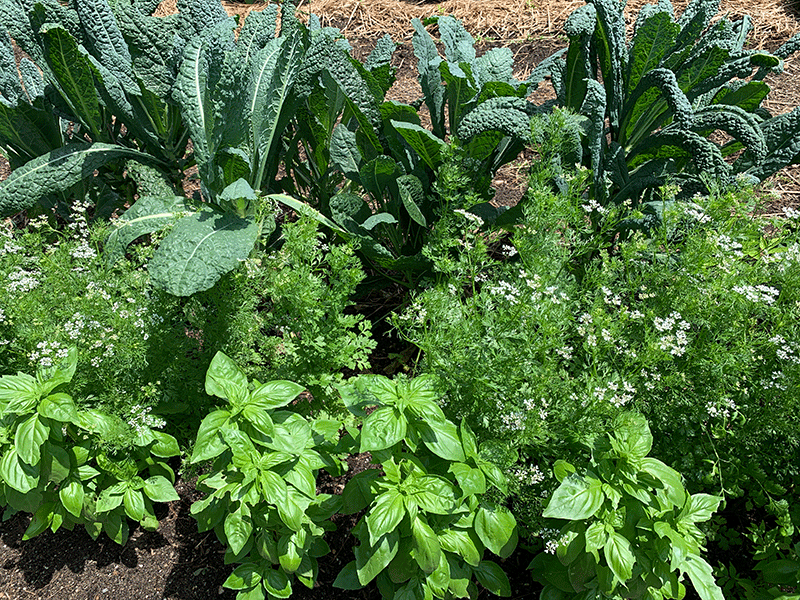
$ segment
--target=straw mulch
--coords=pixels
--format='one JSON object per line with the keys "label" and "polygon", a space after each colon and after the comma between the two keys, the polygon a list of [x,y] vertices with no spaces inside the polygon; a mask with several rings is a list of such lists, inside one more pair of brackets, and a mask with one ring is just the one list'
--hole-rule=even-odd
{"label": "straw mulch", "polygon": [[[586,3],[582,0],[446,0],[440,3],[421,0],[309,0],[305,0],[299,8],[320,15],[323,24],[341,28],[348,37],[375,38],[388,33],[397,41],[406,41],[411,35],[410,19],[440,15],[451,15],[461,20],[474,37],[505,41],[532,40],[539,36],[562,34],[564,21],[573,10]],[[734,18],[746,14],[751,16],[756,27],[751,37],[755,46],[772,48],[800,31],[800,3],[796,0],[721,0],[720,12]],[[627,19],[632,19],[642,6],[655,0],[631,0],[626,9]],[[677,13],[681,13],[687,4],[687,0],[672,0]]]}

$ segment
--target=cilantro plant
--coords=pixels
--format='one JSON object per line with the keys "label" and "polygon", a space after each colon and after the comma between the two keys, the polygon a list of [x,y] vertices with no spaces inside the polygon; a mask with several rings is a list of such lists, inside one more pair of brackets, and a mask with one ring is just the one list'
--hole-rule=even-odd
{"label": "cilantro plant", "polygon": [[593,449],[591,463],[585,474],[579,474],[574,466],[564,461],[557,461],[554,468],[560,484],[551,497],[543,514],[545,518],[569,522],[560,528],[558,541],[545,552],[538,555],[531,564],[534,578],[544,584],[543,596],[550,598],[574,598],[581,595],[605,598],[684,598],[686,591],[683,580],[686,575],[702,600],[722,600],[723,596],[712,575],[712,566],[701,557],[703,534],[696,524],[709,520],[723,498],[704,494],[687,494],[679,473],[659,460],[648,456],[652,446],[652,435],[643,416],[630,412],[615,418],[610,435],[597,439]]}
{"label": "cilantro plant", "polygon": [[368,508],[352,532],[360,543],[355,550],[355,560],[344,567],[334,585],[346,589],[358,589],[375,580],[383,597],[389,599],[405,595],[442,598],[474,596],[477,592],[472,577],[493,594],[511,596],[507,576],[497,564],[483,558],[486,549],[503,558],[508,557],[517,545],[516,521],[509,511],[487,499],[505,491],[505,478],[496,466],[481,457],[474,434],[465,423],[458,427],[447,419],[437,403],[439,396],[430,377],[390,380],[382,376],[366,375],[339,388],[351,414],[363,418],[363,427],[350,441],[362,452],[370,452],[385,474],[369,469],[352,477],[343,491],[343,511],[350,514]]}
{"label": "cilantro plant", "polygon": [[319,419],[311,422],[291,410],[278,410],[290,403],[303,391],[302,386],[288,381],[249,382],[241,369],[226,355],[217,352],[209,367],[205,384],[207,393],[228,401],[226,406],[207,415],[200,426],[191,459],[195,463],[213,460],[212,470],[198,479],[198,488],[209,495],[192,505],[191,510],[201,531],[213,530],[227,548],[225,561],[239,564],[223,586],[239,591],[237,599],[289,598],[293,576],[309,588],[313,587],[318,568],[316,559],[328,553],[329,549],[322,536],[333,525],[327,520],[338,508],[338,498],[316,492],[316,472],[323,467],[338,475],[343,469],[332,453],[336,446],[340,422]]}
{"label": "cilantro plant", "polygon": [[119,544],[126,544],[129,532],[128,518],[138,522],[147,530],[155,530],[158,525],[152,502],[168,502],[180,499],[173,487],[174,473],[165,459],[179,455],[180,451],[174,438],[141,422],[132,427],[119,418],[97,410],[80,407],[65,391],[77,367],[77,349],[69,348],[65,357],[51,366],[38,369],[35,377],[24,373],[0,376],[0,504],[8,506],[11,512],[22,511],[33,513],[33,517],[22,539],[29,539],[49,528],[54,532],[63,527],[69,529],[82,524],[94,539],[102,532]]}

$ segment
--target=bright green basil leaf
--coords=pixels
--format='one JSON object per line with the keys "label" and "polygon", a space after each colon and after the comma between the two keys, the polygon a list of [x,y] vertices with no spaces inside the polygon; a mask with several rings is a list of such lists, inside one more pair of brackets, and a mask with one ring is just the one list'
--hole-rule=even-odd
{"label": "bright green basil leaf", "polygon": [[477,567],[481,561],[482,549],[480,551],[467,531],[458,529],[450,528],[442,531],[437,534],[441,546],[444,550],[458,554],[470,565]]}
{"label": "bright green basil leaf", "polygon": [[448,460],[462,462],[466,460],[459,436],[457,427],[450,421],[437,422],[433,421],[427,422],[414,423],[414,428],[419,432],[422,439],[426,446],[436,455]]}
{"label": "bright green basil leaf", "polygon": [[566,477],[572,473],[576,473],[575,467],[569,463],[563,460],[559,459],[554,464],[553,468],[554,474],[559,483],[562,483]]}
{"label": "bright green basil leaf", "polygon": [[682,483],[681,476],[678,472],[657,459],[649,457],[646,457],[641,460],[641,466],[642,470],[648,473],[660,481],[663,485],[666,498],[676,506],[680,507],[684,505],[686,501],[686,493]]}
{"label": "bright green basil leaf", "polygon": [[602,506],[604,499],[600,481],[595,479],[586,479],[572,472],[564,480],[552,495],[542,515],[546,518],[557,518],[569,520],[582,520],[593,516]]}
{"label": "bright green basil leaf", "polygon": [[19,459],[15,449],[10,449],[5,453],[0,461],[0,475],[8,486],[23,494],[27,493],[34,489],[38,484],[39,478],[39,472],[36,468],[26,464]]}
{"label": "bright green basil leaf", "polygon": [[705,560],[694,554],[688,554],[679,568],[688,575],[692,582],[693,587],[702,600],[725,600],[721,590],[717,585],[713,577],[712,568]]}
{"label": "bright green basil leaf", "polygon": [[177,440],[171,435],[156,430],[152,430],[152,434],[155,439],[155,443],[150,448],[150,452],[154,455],[161,458],[167,458],[180,455],[180,449]]}
{"label": "bright green basil leaf", "polygon": [[303,510],[294,499],[294,496],[291,492],[291,490],[287,490],[288,492],[285,501],[277,505],[279,515],[281,519],[288,527],[294,531],[300,531],[302,528],[304,514]]}
{"label": "bright green basil leaf", "polygon": [[162,476],[153,476],[144,481],[144,491],[151,500],[155,502],[169,502],[176,501],[180,499],[174,488],[166,478]]}
{"label": "bright green basil leaf", "polygon": [[288,381],[277,380],[265,383],[253,390],[250,396],[250,402],[256,404],[260,407],[266,410],[282,407],[287,405],[306,389],[298,384]]}
{"label": "bright green basil leaf", "polygon": [[403,501],[403,496],[395,489],[391,489],[377,497],[366,518],[367,525],[370,537],[370,543],[374,544],[379,537],[395,529],[406,514]]}
{"label": "bright green basil leaf", "polygon": [[611,533],[603,549],[606,560],[609,566],[618,580],[623,584],[632,577],[633,567],[635,563],[635,558],[631,549],[630,542],[617,531]]}
{"label": "bright green basil leaf", "polygon": [[249,405],[244,408],[242,413],[245,419],[262,434],[266,436],[271,436],[273,433],[273,422],[266,410],[257,406]]}
{"label": "bright green basil leaf", "polygon": [[51,367],[41,368],[37,373],[37,378],[40,384],[40,395],[44,396],[48,394],[53,390],[64,384],[69,383],[74,375],[77,366],[78,356],[78,352],[77,348],[73,346],[68,349],[67,354],[61,361]]}
{"label": "bright green basil leaf", "polygon": [[513,538],[516,527],[516,521],[513,515],[506,508],[487,503],[479,507],[475,517],[475,529],[482,542],[491,552],[505,559],[514,548],[508,549],[508,544]]}
{"label": "bright green basil leaf", "polygon": [[260,583],[262,578],[260,572],[259,565],[252,563],[245,563],[236,568],[226,580],[223,584],[223,587],[235,590],[247,590],[252,588]]}
{"label": "bright green basil leaf", "polygon": [[290,597],[292,592],[291,583],[284,570],[270,568],[266,570],[266,575],[262,581],[268,593],[276,598],[284,599]]}
{"label": "bright green basil leaf", "polygon": [[586,550],[592,554],[597,562],[599,563],[599,556],[597,550],[604,547],[608,540],[608,533],[604,522],[600,521],[595,521],[586,529],[585,536],[585,544]]}
{"label": "bright green basil leaf", "polygon": [[611,445],[619,456],[635,461],[642,459],[649,453],[652,447],[653,438],[645,417],[637,413],[629,412],[623,412],[615,418],[613,426],[613,433],[610,437]]}
{"label": "bright green basil leaf", "polygon": [[45,443],[43,455],[43,463],[49,472],[49,481],[59,484],[66,479],[70,475],[72,467],[69,452],[63,448],[48,441]]}
{"label": "bright green basil leaf", "polygon": [[28,527],[22,537],[23,541],[26,541],[45,531],[50,525],[52,523],[55,506],[51,501],[43,504],[35,511]]}
{"label": "bright green basil leaf", "polygon": [[422,516],[418,516],[412,520],[412,555],[419,566],[425,573],[432,573],[438,566],[441,559],[441,548],[437,536]]}
{"label": "bright green basil leaf", "polygon": [[302,559],[301,549],[293,540],[293,535],[288,535],[284,534],[277,542],[277,552],[280,565],[286,572],[291,573],[295,572],[300,566]]}
{"label": "bright green basil leaf", "polygon": [[49,435],[50,430],[48,425],[41,421],[38,414],[34,414],[17,427],[15,435],[14,443],[19,457],[28,464],[34,466],[38,464],[41,457],[41,447]]}
{"label": "bright green basil leaf", "polygon": [[139,522],[144,516],[144,499],[140,491],[129,489],[124,492],[123,501],[126,514],[132,519]]}
{"label": "bright green basil leaf", "polygon": [[375,545],[370,545],[362,542],[360,545],[355,547],[356,569],[358,580],[362,586],[366,585],[381,573],[396,555],[398,549],[399,535],[397,531],[392,531],[381,537]]}
{"label": "bright green basil leaf", "polygon": [[366,418],[361,431],[361,441],[360,452],[368,452],[386,449],[401,441],[406,435],[407,425],[406,418],[393,406],[384,406],[375,410]]}
{"label": "bright green basil leaf", "polygon": [[235,362],[222,352],[217,352],[213,358],[206,374],[205,389],[207,394],[225,399],[235,403],[244,400],[248,393],[248,384],[246,375]]}
{"label": "bright green basil leaf", "polygon": [[59,497],[66,510],[76,517],[80,519],[83,506],[85,493],[82,485],[79,481],[73,480],[59,488]]}
{"label": "bright green basil leaf", "polygon": [[0,405],[3,414],[24,414],[30,412],[39,400],[41,395],[40,386],[35,378],[26,374],[20,373],[16,375],[8,375],[0,376]]}
{"label": "bright green basil leaf", "polygon": [[225,536],[232,552],[236,555],[240,553],[251,536],[253,529],[250,515],[245,513],[245,505],[227,515],[224,522],[224,528]]}
{"label": "bright green basil leaf", "polygon": [[498,596],[507,597],[511,595],[510,583],[506,574],[497,564],[491,561],[481,561],[475,571],[476,578],[481,585],[489,591]]}
{"label": "bright green basil leaf", "polygon": [[681,520],[693,523],[708,521],[718,508],[722,498],[706,494],[694,494],[687,498],[686,503],[678,517]]}
{"label": "bright green basil leaf", "polygon": [[105,489],[101,492],[96,504],[96,509],[99,513],[112,511],[122,504],[124,495],[128,488],[128,484],[125,482],[119,482]]}
{"label": "bright green basil leaf", "polygon": [[74,423],[78,420],[77,408],[71,396],[64,393],[55,393],[44,398],[39,404],[37,408],[38,413],[44,417],[65,423]]}
{"label": "bright green basil leaf", "polygon": [[486,481],[483,472],[479,469],[471,467],[463,463],[454,463],[450,465],[449,471],[453,473],[456,478],[464,496],[468,496],[477,494],[479,495],[486,492]]}
{"label": "bright green basil leaf", "polygon": [[478,458],[478,452],[477,439],[475,435],[469,427],[465,419],[462,419],[461,426],[460,426],[462,446],[467,457],[468,458]]}
{"label": "bright green basil leaf", "polygon": [[217,410],[207,415],[201,423],[198,433],[190,462],[194,463],[212,459],[219,455],[226,449],[226,445],[218,435],[218,431],[227,424],[230,417],[230,412],[223,410]]}

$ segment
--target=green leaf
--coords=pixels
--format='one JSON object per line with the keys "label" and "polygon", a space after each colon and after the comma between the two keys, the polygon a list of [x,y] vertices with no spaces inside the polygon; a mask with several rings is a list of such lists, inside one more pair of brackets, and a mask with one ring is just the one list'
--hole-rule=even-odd
{"label": "green leaf", "polygon": [[170,502],[179,500],[180,498],[174,488],[166,478],[162,476],[153,476],[144,481],[144,491],[151,500],[155,502]]}
{"label": "green leaf", "polygon": [[360,545],[355,547],[356,569],[358,580],[362,586],[366,585],[381,573],[396,555],[398,549],[399,535],[397,531],[392,531],[381,537],[375,545],[370,545],[362,542]]}
{"label": "green leaf", "polygon": [[37,379],[41,384],[40,394],[44,396],[60,386],[70,382],[76,370],[78,359],[78,351],[76,347],[72,345],[67,352],[67,356],[51,367],[41,368],[37,371]]}
{"label": "green leaf", "polygon": [[163,458],[167,458],[180,455],[181,452],[176,439],[170,435],[153,429],[152,433],[157,442],[150,447],[150,452],[155,456]]}
{"label": "green leaf", "polygon": [[419,566],[426,574],[432,573],[439,565],[441,558],[441,548],[437,536],[428,524],[421,516],[412,519],[412,555]]}
{"label": "green leaf", "polygon": [[157,286],[176,296],[189,296],[197,292],[209,289],[225,274],[236,268],[252,251],[261,229],[253,219],[244,219],[230,213],[217,214],[207,210],[199,213],[194,213],[178,221],[171,232],[158,247],[148,267],[153,283]]}
{"label": "green leaf", "polygon": [[418,422],[414,424],[414,428],[420,435],[424,443],[433,453],[442,458],[453,461],[462,462],[466,460],[459,436],[457,427],[451,421],[436,422],[438,421],[431,421],[427,422]]}
{"label": "green leaf", "polygon": [[480,506],[475,516],[475,530],[481,540],[490,551],[502,558],[507,558],[514,549],[508,547],[509,543],[514,537],[516,526],[516,521],[512,513],[505,508],[486,503]]}
{"label": "green leaf", "polygon": [[632,577],[633,567],[635,563],[635,558],[632,552],[630,542],[619,533],[615,531],[609,535],[609,537],[603,548],[605,558],[609,566],[612,570],[616,578],[623,584]]}
{"label": "green leaf", "polygon": [[390,120],[392,126],[415,151],[430,169],[435,171],[440,165],[442,161],[442,153],[446,151],[447,146],[445,142],[426,129],[416,124],[402,121]]}
{"label": "green leaf", "polygon": [[489,591],[498,596],[507,597],[511,596],[511,592],[510,583],[507,576],[500,566],[491,561],[482,561],[474,571],[477,579],[480,584]]}
{"label": "green leaf", "polygon": [[663,485],[666,498],[676,506],[682,507],[686,501],[686,493],[682,483],[681,476],[678,472],[657,459],[647,457],[641,460],[641,466],[642,470],[648,473],[660,481]]}
{"label": "green leaf", "polygon": [[144,499],[140,491],[128,488],[123,495],[123,501],[126,514],[132,519],[136,521],[142,520],[144,513]]}
{"label": "green leaf", "polygon": [[254,57],[249,66],[249,84],[246,108],[246,114],[249,115],[250,138],[259,156],[255,186],[259,189],[262,185],[261,178],[268,160],[278,143],[288,120],[292,116],[296,103],[290,101],[292,88],[300,66],[304,49],[301,35],[293,35],[272,40]]}
{"label": "green leaf", "polygon": [[646,420],[644,416],[631,412],[624,412],[614,419],[613,428],[613,433],[610,438],[611,445],[619,456],[637,461],[647,456],[652,447],[653,438]]}
{"label": "green leaf", "polygon": [[294,535],[283,535],[277,543],[277,551],[280,565],[286,572],[293,573],[299,568],[302,561],[301,549],[293,540]]}
{"label": "green leaf", "polygon": [[214,458],[226,450],[226,446],[218,435],[218,431],[228,423],[231,415],[228,411],[218,410],[207,415],[202,421],[198,432],[190,462],[195,463]]}
{"label": "green leaf", "polygon": [[132,149],[100,143],[91,144],[71,144],[38,157],[13,171],[6,180],[0,183],[0,218],[7,217],[33,206],[41,199],[47,195],[66,191],[74,185],[92,175],[94,171],[109,162],[124,157],[133,157],[143,161],[151,161],[152,157]]}
{"label": "green leaf", "polygon": [[248,541],[253,531],[252,522],[249,513],[245,514],[245,507],[243,504],[239,509],[228,514],[224,522],[224,531],[227,542],[233,554],[237,555],[241,552]]}
{"label": "green leaf", "polygon": [[39,463],[41,456],[41,447],[47,439],[51,430],[48,425],[41,421],[38,414],[35,414],[18,426],[15,434],[14,443],[18,456],[28,464],[34,466]]}
{"label": "green leaf", "polygon": [[262,581],[268,593],[276,598],[286,599],[290,597],[292,592],[291,583],[287,575],[280,569],[267,568],[266,575]]}
{"label": "green leaf", "polygon": [[689,554],[679,566],[680,570],[687,573],[692,582],[693,587],[702,600],[725,600],[721,590],[717,585],[713,577],[712,568],[708,563],[698,556],[694,554]]}
{"label": "green leaf", "polygon": [[94,71],[85,49],[81,48],[67,30],[57,24],[51,23],[42,27],[39,32],[43,45],[46,60],[57,83],[58,90],[68,105],[72,113],[92,135],[95,141],[99,141],[104,124],[101,116],[99,100],[95,84]]}
{"label": "green leaf", "polygon": [[585,547],[586,551],[591,553],[594,557],[596,562],[600,562],[599,556],[597,551],[605,546],[608,541],[608,533],[604,522],[600,521],[595,521],[585,530]]}
{"label": "green leaf", "polygon": [[479,469],[471,467],[463,463],[452,463],[448,470],[454,474],[464,496],[479,495],[486,492],[486,481],[483,472]]}
{"label": "green leaf", "polygon": [[406,418],[393,406],[384,406],[373,411],[365,420],[361,432],[360,452],[370,452],[389,448],[403,439],[406,435],[407,425]]}
{"label": "green leaf", "polygon": [[5,452],[0,462],[0,475],[7,485],[20,493],[25,494],[36,488],[39,480],[39,474],[38,469],[26,464],[19,459],[15,449],[11,449]]}
{"label": "green leaf", "polygon": [[687,498],[685,505],[678,516],[678,520],[694,523],[708,521],[712,515],[718,508],[723,498],[706,494],[694,494]]}
{"label": "green leaf", "polygon": [[260,407],[267,410],[282,407],[287,405],[300,395],[306,389],[301,385],[288,381],[277,380],[268,382],[256,388],[250,395],[250,402],[257,404]]}
{"label": "green leaf", "polygon": [[403,496],[395,489],[390,489],[377,497],[374,502],[366,518],[367,525],[370,536],[370,543],[374,544],[379,537],[394,530],[406,514],[403,501]]}
{"label": "green leaf", "polygon": [[40,385],[34,377],[23,373],[15,375],[8,375],[0,376],[0,404],[3,414],[24,414],[29,412],[35,407],[41,396]]}
{"label": "green leaf", "polygon": [[141,236],[162,230],[182,216],[189,214],[192,210],[187,204],[185,198],[176,196],[166,197],[158,197],[146,196],[140,198],[116,220],[111,222],[116,226],[107,239],[104,250],[108,264],[113,265],[125,255],[125,251],[129,244]]}
{"label": "green leaf", "polygon": [[205,390],[207,394],[229,400],[235,404],[244,400],[248,394],[248,383],[247,378],[243,371],[233,360],[219,350],[213,358],[207,372],[205,382]]}
{"label": "green leaf", "polygon": [[79,519],[81,516],[85,494],[84,489],[80,481],[73,480],[64,485],[59,488],[59,497],[64,507],[73,515]]}
{"label": "green leaf", "polygon": [[396,179],[403,174],[401,167],[390,157],[384,155],[380,155],[375,158],[364,165],[359,172],[359,178],[363,186],[372,196],[374,200],[380,203],[384,202],[384,193],[387,188],[393,189],[396,184]]}
{"label": "green leaf", "polygon": [[58,421],[62,423],[74,423],[78,421],[77,408],[71,396],[63,393],[55,393],[44,398],[39,404],[37,408],[38,413],[44,417]]}
{"label": "green leaf", "polygon": [[583,520],[595,515],[602,505],[604,500],[600,481],[595,479],[587,480],[574,473],[570,473],[552,495],[542,515],[546,518],[556,518],[570,520]]}
{"label": "green leaf", "polygon": [[571,464],[564,460],[558,459],[554,464],[553,468],[554,474],[556,478],[559,483],[563,482],[568,475],[576,473],[576,468]]}
{"label": "green leaf", "polygon": [[674,44],[681,27],[673,21],[669,13],[665,12],[657,12],[648,18],[644,22],[636,31],[633,38],[629,60],[627,67],[628,71],[626,79],[627,94],[630,94],[637,85],[645,73],[660,66],[661,61]]}
{"label": "green leaf", "polygon": [[123,503],[123,498],[129,486],[126,482],[119,482],[102,491],[96,503],[96,509],[98,513],[111,512]]}
{"label": "green leaf", "polygon": [[254,563],[246,563],[237,567],[226,580],[223,584],[223,587],[235,590],[248,590],[254,587],[260,583],[262,579],[259,566]]}
{"label": "green leaf", "polygon": [[360,582],[357,571],[356,561],[349,561],[338,574],[332,586],[339,589],[352,590],[360,589],[365,586]]}
{"label": "green leaf", "polygon": [[447,551],[458,554],[468,564],[477,567],[481,561],[482,551],[479,551],[475,543],[467,531],[453,528],[448,528],[437,533],[441,548]]}

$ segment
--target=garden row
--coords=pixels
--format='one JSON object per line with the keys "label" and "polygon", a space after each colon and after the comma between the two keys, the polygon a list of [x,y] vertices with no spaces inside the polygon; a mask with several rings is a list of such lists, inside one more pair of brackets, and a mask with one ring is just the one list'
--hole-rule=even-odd
{"label": "garden row", "polygon": [[[176,500],[174,467],[201,474],[197,486],[207,495],[191,507],[200,530],[214,530],[235,569],[225,584],[243,600],[290,597],[294,579],[312,588],[335,514],[361,514],[354,529],[355,558],[336,579],[336,586],[355,590],[375,582],[384,598],[476,597],[479,585],[500,596],[514,593],[500,563],[520,544],[537,554],[530,569],[545,598],[684,598],[687,583],[705,600],[729,598],[797,600],[800,583],[800,384],[800,213],[790,208],[771,221],[754,219],[754,185],[800,158],[800,110],[774,117],[761,106],[770,89],[762,80],[800,45],[795,39],[773,53],[744,49],[750,20],[715,19],[718,2],[694,1],[677,19],[668,0],[642,9],[630,36],[615,0],[594,0],[568,18],[569,47],[542,62],[524,82],[515,79],[512,51],[498,47],[478,56],[471,36],[451,17],[412,23],[422,99],[410,106],[384,98],[394,82],[393,41],[384,37],[364,62],[356,61],[339,31],[299,20],[290,2],[252,13],[238,25],[214,0],[181,0],[176,15],[153,17],[156,1],[0,1],[0,17],[9,34],[0,45],[0,145],[13,170],[0,187],[0,216],[11,217],[0,241],[0,363],[8,374],[0,378],[0,505],[33,514],[26,536],[77,525],[125,544],[130,520],[157,529],[154,503]],[[530,147],[529,187],[521,203],[505,211],[492,205],[492,174]],[[390,379],[371,370],[382,330],[417,350],[399,353],[395,364],[409,372]],[[378,467],[348,478],[340,496],[317,493],[318,474],[345,477],[347,455],[366,452]],[[558,100],[534,106],[528,95],[549,78]],[[201,192],[188,199],[181,186],[195,165]],[[445,57],[424,27],[436,23]],[[368,318],[365,297],[384,305]],[[17,61],[11,39],[27,55]]]}

